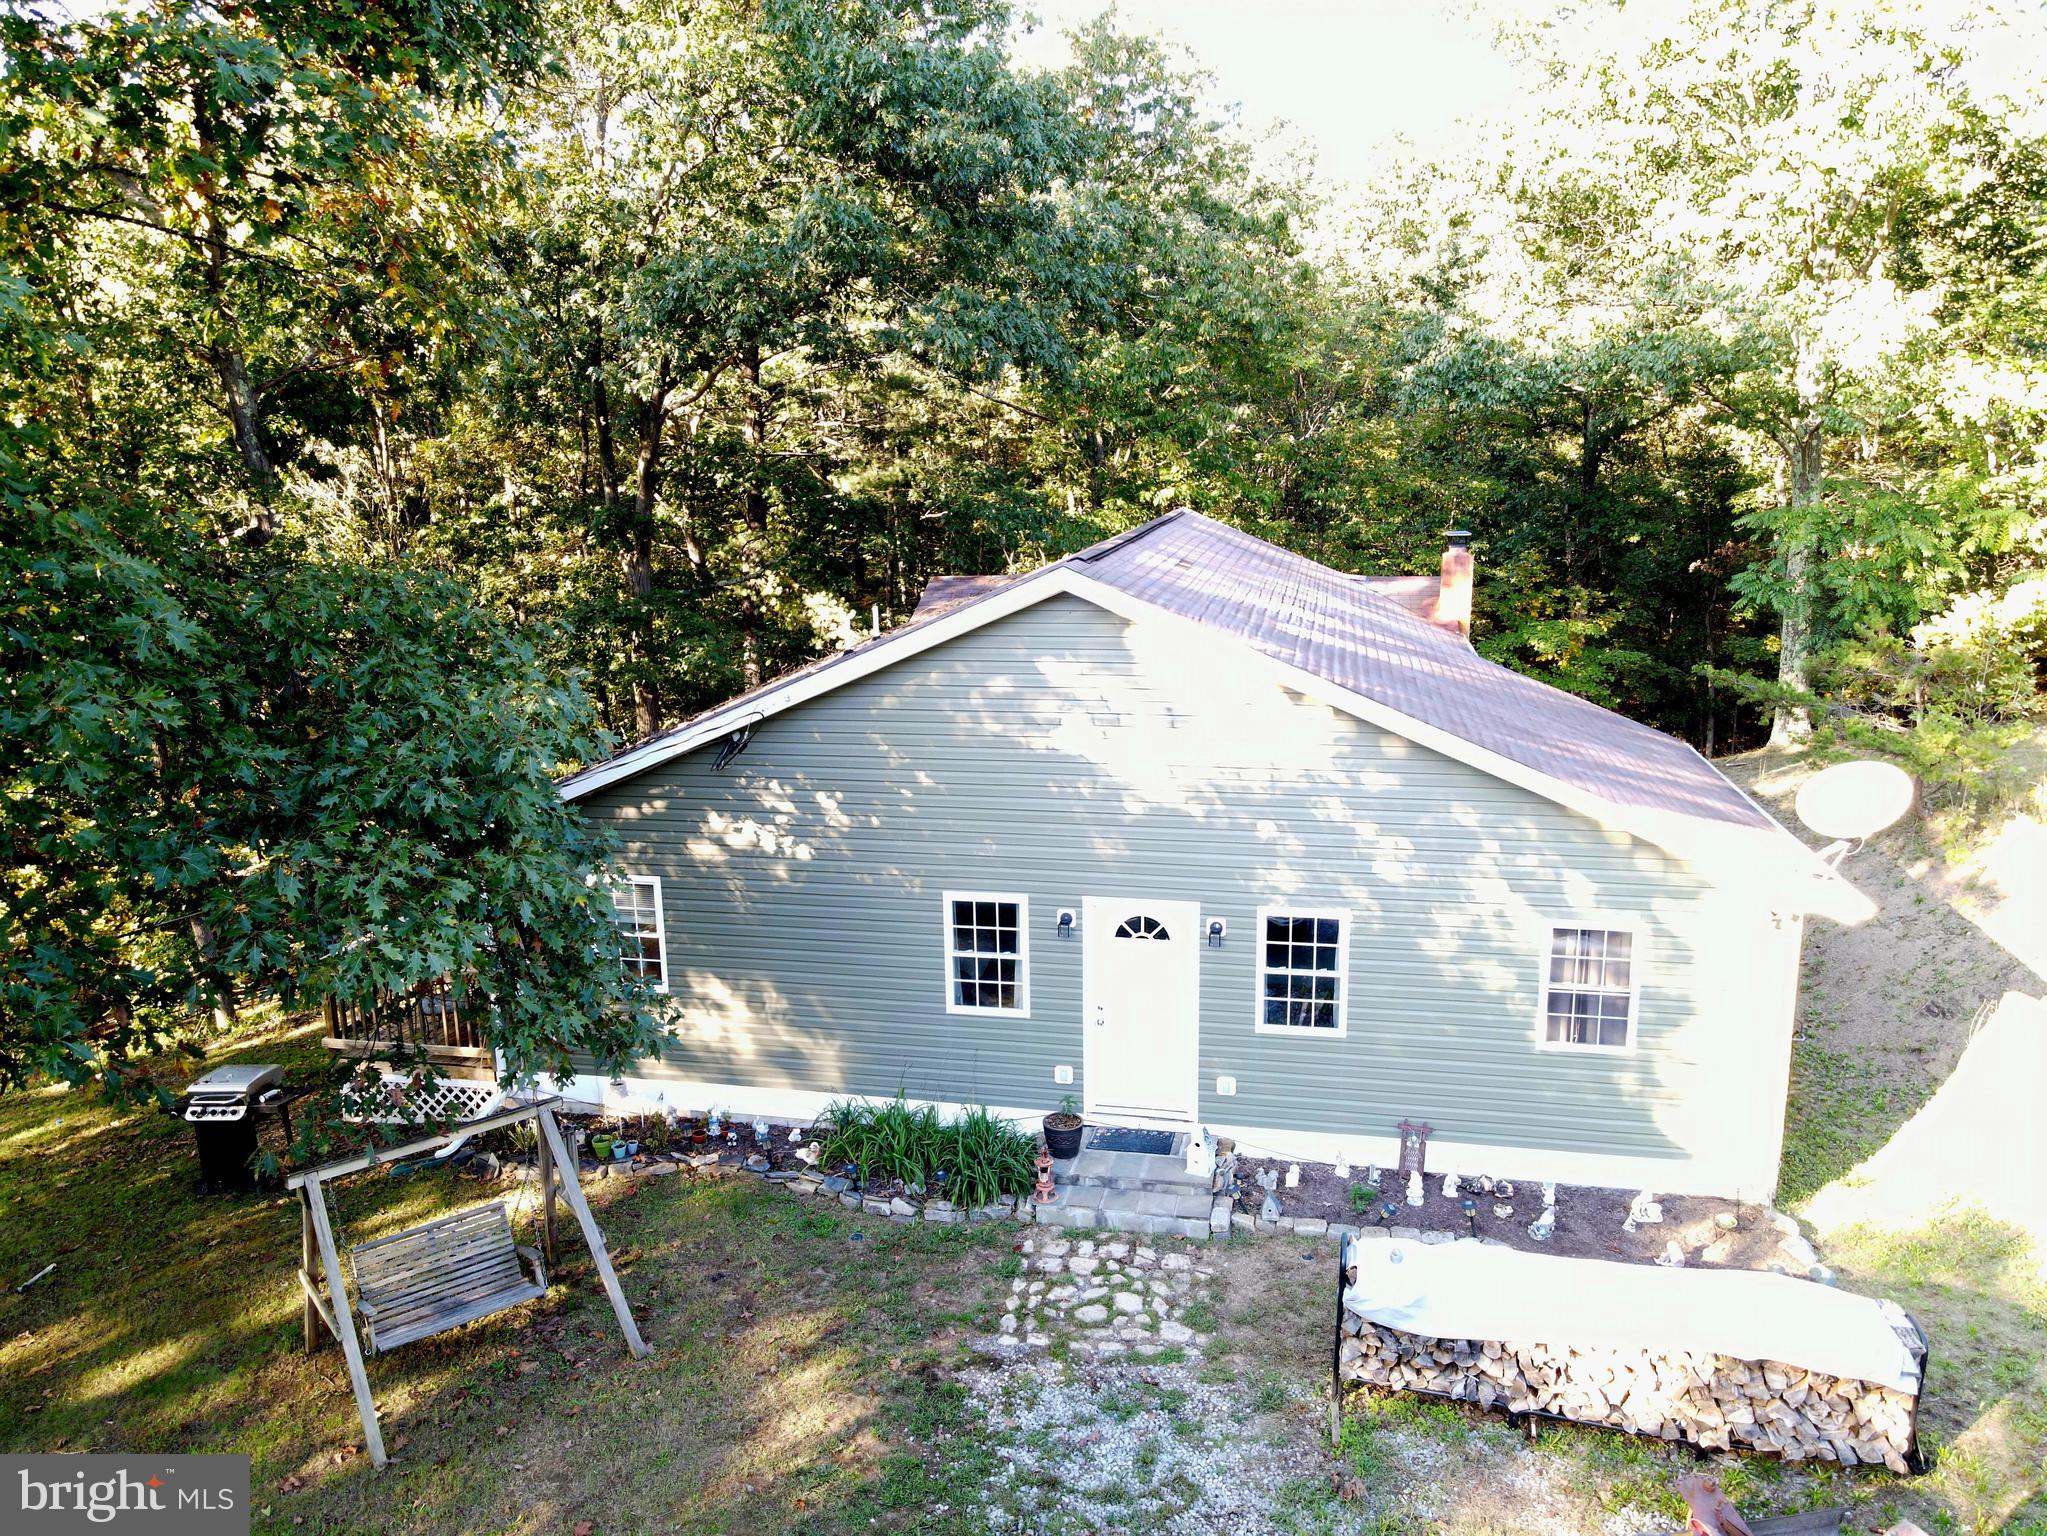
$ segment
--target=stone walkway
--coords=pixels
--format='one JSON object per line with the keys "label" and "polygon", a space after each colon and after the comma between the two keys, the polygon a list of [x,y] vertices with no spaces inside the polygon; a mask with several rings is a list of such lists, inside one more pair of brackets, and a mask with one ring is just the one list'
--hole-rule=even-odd
{"label": "stone walkway", "polygon": [[1198,1359],[1204,1336],[1181,1315],[1196,1298],[1197,1282],[1214,1277],[1213,1267],[1179,1251],[1162,1251],[1130,1239],[1090,1240],[1036,1234],[1022,1237],[1017,1250],[1024,1260],[1026,1272],[1012,1281],[998,1337],[991,1341],[991,1352],[1016,1355],[1046,1350],[1062,1339],[1075,1356],[1100,1360],[1122,1357],[1145,1361],[1170,1348]]}

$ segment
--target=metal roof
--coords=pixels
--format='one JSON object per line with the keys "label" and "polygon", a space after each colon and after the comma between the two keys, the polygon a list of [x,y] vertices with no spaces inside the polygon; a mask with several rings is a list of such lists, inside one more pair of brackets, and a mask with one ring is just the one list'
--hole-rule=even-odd
{"label": "metal roof", "polygon": [[1180,511],[1071,558],[1092,576],[1144,602],[1238,638],[1266,654],[1519,764],[1620,805],[1750,826],[1775,825],[1748,797],[1686,742],[1481,657],[1463,640],[1350,577],[1191,511]]}
{"label": "metal roof", "polygon": [[925,587],[911,616],[913,620],[930,617],[1012,581],[1013,577],[1002,575],[939,575],[931,578]]}
{"label": "metal roof", "polygon": [[873,640],[765,684],[562,781],[565,797],[616,779],[630,757],[638,768],[702,742],[710,731],[740,728],[786,690],[833,686],[824,673],[861,661],[847,676],[864,675],[892,647],[907,655],[922,647],[904,643],[942,621],[965,621],[974,608],[1063,569],[1085,576],[1154,608],[1239,640],[1257,651],[1545,777],[1618,806],[1694,820],[1782,832],[1760,808],[1686,742],[1480,657],[1464,639],[1418,615],[1411,605],[1426,578],[1363,578],[1347,575],[1191,511],[1180,509],[1038,570],[1009,578],[945,578],[948,589],[928,592],[910,621]]}
{"label": "metal roof", "polygon": [[1345,579],[1375,596],[1395,602],[1418,617],[1433,623],[1441,586],[1440,577],[1436,575],[1385,576],[1347,575]]}

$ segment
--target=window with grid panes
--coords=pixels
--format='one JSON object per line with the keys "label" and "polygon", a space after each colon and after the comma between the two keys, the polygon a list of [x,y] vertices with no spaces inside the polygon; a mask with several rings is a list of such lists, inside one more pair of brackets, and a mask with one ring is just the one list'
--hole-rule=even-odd
{"label": "window with grid panes", "polygon": [[1544,1042],[1554,1045],[1624,1048],[1630,1043],[1634,1008],[1634,936],[1630,931],[1584,926],[1559,926],[1552,928],[1544,1007]]}
{"label": "window with grid panes", "polygon": [[1025,1009],[1025,903],[1019,896],[947,895],[950,1004],[955,1010],[1021,1012]]}
{"label": "window with grid panes", "polygon": [[1347,916],[1343,913],[1270,909],[1262,914],[1260,1027],[1337,1034],[1344,1028]]}
{"label": "window with grid panes", "polygon": [[612,888],[614,920],[618,930],[622,962],[628,973],[642,978],[665,990],[666,985],[664,940],[661,930],[660,884],[657,877],[632,877]]}

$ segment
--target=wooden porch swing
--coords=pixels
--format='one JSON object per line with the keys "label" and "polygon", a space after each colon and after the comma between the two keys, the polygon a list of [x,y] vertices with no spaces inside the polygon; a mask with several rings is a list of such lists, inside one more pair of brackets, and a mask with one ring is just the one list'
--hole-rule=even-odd
{"label": "wooden porch swing", "polygon": [[[308,1354],[319,1348],[321,1322],[342,1346],[372,1463],[381,1469],[388,1461],[365,1368],[364,1341],[372,1355],[448,1330],[545,1295],[548,1287],[546,1265],[553,1262],[556,1184],[575,1216],[631,1352],[636,1359],[651,1353],[639,1333],[554,1114],[555,1099],[546,1099],[499,1110],[397,1148],[377,1150],[293,1174],[287,1181],[302,1203],[302,1256],[297,1278],[304,1293],[303,1333]],[[402,1232],[354,1245],[347,1250],[355,1285],[352,1305],[326,1195],[329,1183],[371,1168],[444,1150],[467,1137],[530,1122],[537,1132],[541,1252],[516,1244],[504,1202],[487,1203]],[[363,1322],[363,1340],[358,1340],[356,1318]]]}

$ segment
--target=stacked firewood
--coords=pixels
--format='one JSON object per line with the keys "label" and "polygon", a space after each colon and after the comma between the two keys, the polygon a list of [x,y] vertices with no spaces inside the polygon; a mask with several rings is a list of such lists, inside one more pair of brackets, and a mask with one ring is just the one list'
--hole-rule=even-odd
{"label": "stacked firewood", "polygon": [[1344,1308],[1338,1374],[1346,1385],[1431,1393],[1513,1413],[1540,1413],[1720,1450],[1734,1448],[1770,1452],[1791,1460],[1817,1459],[1882,1465],[1903,1474],[1912,1448],[1915,1400],[1910,1392],[1770,1361],[1750,1362],[1715,1354],[1507,1343],[1419,1336],[1378,1324]]}

